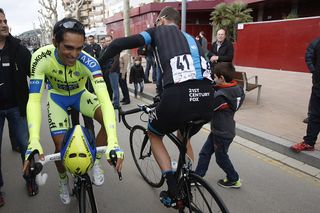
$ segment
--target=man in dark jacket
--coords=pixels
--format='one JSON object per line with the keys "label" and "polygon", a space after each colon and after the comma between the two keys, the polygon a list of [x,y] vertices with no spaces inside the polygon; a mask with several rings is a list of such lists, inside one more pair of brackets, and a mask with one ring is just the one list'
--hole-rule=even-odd
{"label": "man in dark jacket", "polygon": [[306,51],[305,60],[309,70],[312,74],[312,85],[313,83],[312,90],[308,110],[308,122],[306,134],[303,138],[303,141],[292,146],[291,145],[291,149],[296,152],[305,151],[314,151],[314,146],[317,140],[318,135],[320,131],[320,37],[315,40],[311,42]]}
{"label": "man in dark jacket", "polygon": [[217,41],[215,41],[212,45],[211,51],[209,51],[208,56],[208,57],[210,61],[212,70],[213,70],[215,64],[216,64],[220,62],[232,62],[234,54],[234,50],[232,42],[226,39],[226,31],[223,29],[221,29],[217,31]]}
{"label": "man in dark jacket", "polygon": [[[111,99],[113,103],[114,109],[119,109],[120,105],[119,83],[120,67],[120,61],[119,63],[120,54],[118,54],[114,57],[106,61],[102,60],[100,56],[98,60],[98,61],[103,70],[105,70],[106,71],[102,74],[104,75],[108,75],[110,84],[112,88],[113,93],[113,97],[111,97]],[[106,51],[110,43],[112,42],[113,38],[111,35],[106,35],[105,40],[105,46],[103,51],[101,55]]]}
{"label": "man in dark jacket", "polygon": [[[22,161],[24,161],[24,155],[28,145],[28,141],[29,137],[26,116],[26,106],[28,99],[29,88],[28,90],[27,75],[30,75],[30,66],[31,54],[27,48],[21,45],[19,40],[10,35],[4,11],[0,7],[0,151],[1,147],[3,130],[5,119],[8,119],[8,124],[12,132],[12,136],[19,147],[21,153]],[[26,177],[28,191],[30,195],[35,195],[38,190],[31,186],[31,182]],[[0,189],[3,185],[3,177],[0,169]],[[2,194],[0,190],[0,206],[4,205],[4,202]],[[0,167],[1,169],[1,157],[0,159]]]}

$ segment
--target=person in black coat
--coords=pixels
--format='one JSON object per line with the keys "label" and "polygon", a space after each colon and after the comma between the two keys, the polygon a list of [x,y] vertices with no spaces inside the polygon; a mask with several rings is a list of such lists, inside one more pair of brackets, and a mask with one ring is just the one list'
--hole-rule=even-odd
{"label": "person in black coat", "polygon": [[304,151],[314,151],[314,147],[318,138],[320,131],[320,37],[311,42],[307,48],[305,58],[306,63],[309,70],[312,74],[312,89],[310,98],[309,102],[308,113],[308,117],[306,134],[303,138],[303,141],[294,145],[290,147],[293,151],[297,152]]}
{"label": "person in black coat", "polygon": [[[30,76],[30,68],[31,54],[29,50],[21,44],[20,40],[14,37],[9,33],[9,29],[4,11],[0,7],[0,146],[2,143],[2,137],[5,118],[7,119],[11,135],[16,143],[19,147],[21,153],[22,163],[24,162],[24,155],[28,145],[29,137],[26,114],[26,107],[29,95],[29,89],[27,80],[27,76]],[[27,178],[26,178],[29,195],[35,195],[38,191],[36,186],[31,186],[31,181]],[[2,174],[0,170],[0,206],[4,205],[3,197],[1,192],[1,188],[4,184]],[[0,168],[2,163],[1,154],[0,155]]]}
{"label": "person in black coat", "polygon": [[134,60],[134,64],[131,68],[130,70],[130,74],[129,83],[134,83],[134,89],[135,87],[134,93],[136,98],[137,96],[137,94],[140,87],[140,93],[142,93],[144,88],[144,82],[143,84],[144,78],[144,72],[143,68],[141,64],[141,58],[140,56],[136,56]]}
{"label": "person in black coat", "polygon": [[212,45],[212,47],[208,54],[208,58],[209,58],[212,70],[213,70],[215,64],[216,64],[220,62],[232,62],[234,55],[234,48],[232,42],[226,39],[226,30],[222,29],[221,29],[217,31],[217,41],[215,41]]}

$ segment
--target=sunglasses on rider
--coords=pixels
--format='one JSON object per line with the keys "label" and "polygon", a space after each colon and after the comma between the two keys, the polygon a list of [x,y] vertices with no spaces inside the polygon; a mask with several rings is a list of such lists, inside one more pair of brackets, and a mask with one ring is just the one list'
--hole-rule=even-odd
{"label": "sunglasses on rider", "polygon": [[83,30],[84,28],[84,27],[80,22],[74,21],[66,21],[68,22],[60,23],[58,26],[59,29],[68,29]]}

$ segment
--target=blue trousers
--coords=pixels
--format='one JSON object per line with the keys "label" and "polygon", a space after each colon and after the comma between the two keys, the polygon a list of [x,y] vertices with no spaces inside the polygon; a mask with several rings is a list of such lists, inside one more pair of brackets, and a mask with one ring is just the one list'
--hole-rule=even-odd
{"label": "blue trousers", "polygon": [[156,65],[154,57],[150,56],[148,56],[146,57],[146,61],[147,65],[146,63],[145,76],[145,81],[148,81],[149,77],[149,73],[152,66],[152,81],[156,82],[157,78],[156,75]]}
{"label": "blue trousers", "polygon": [[[28,145],[29,135],[26,117],[21,117],[20,114],[19,109],[18,107],[14,107],[6,110],[0,110],[0,187],[4,186],[3,185],[3,180],[1,168],[1,147],[2,143],[3,129],[5,121],[5,119],[7,119],[9,127],[12,131],[10,132],[12,133],[11,137],[13,137],[17,145],[19,146],[21,154],[22,162],[24,162],[24,156]],[[18,169],[21,166],[17,166]]]}
{"label": "blue trousers", "polygon": [[109,78],[110,82],[113,92],[113,106],[115,107],[119,107],[120,105],[119,88],[119,73],[115,72],[111,72],[113,73],[109,73]]}
{"label": "blue trousers", "polygon": [[210,133],[208,137],[199,154],[199,158],[195,173],[203,177],[206,173],[211,159],[212,154],[215,153],[216,159],[216,161],[218,165],[226,174],[227,179],[230,181],[234,182],[239,180],[239,176],[237,172],[236,172],[230,159],[228,153],[228,149],[233,140],[234,139],[227,139],[215,136],[214,137],[212,133]]}

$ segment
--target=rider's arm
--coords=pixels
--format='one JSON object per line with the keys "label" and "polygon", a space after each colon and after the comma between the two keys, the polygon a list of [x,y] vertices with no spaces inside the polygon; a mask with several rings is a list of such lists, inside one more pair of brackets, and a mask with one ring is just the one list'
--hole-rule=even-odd
{"label": "rider's arm", "polygon": [[127,37],[119,38],[112,41],[105,52],[98,58],[99,64],[103,64],[103,62],[113,57],[118,54],[123,50],[127,49],[131,49],[139,47],[146,44],[150,40],[145,39],[145,35],[147,36],[148,33],[150,38],[150,33],[145,31],[144,32],[134,35]]}
{"label": "rider's arm", "polygon": [[[30,77],[30,82],[29,99],[27,105],[27,117],[29,132],[29,145],[33,143],[40,143],[40,132],[42,112],[41,107],[41,100],[42,94],[44,87],[45,71],[47,68],[44,62],[47,59],[42,55],[42,51],[36,51],[32,56],[31,61],[30,72],[31,70]],[[33,144],[33,146],[35,149],[38,144]],[[42,149],[37,151],[42,152]]]}
{"label": "rider's arm", "polygon": [[[110,147],[114,147],[118,146],[117,134],[116,129],[116,122],[114,109],[108,94],[108,91],[99,65],[96,61],[95,59],[91,58],[95,62],[94,66],[88,67],[87,68],[88,75],[94,89],[94,91],[101,105],[101,109],[103,117],[103,121],[107,134],[108,146]],[[89,57],[87,54],[83,56],[85,57]]]}

